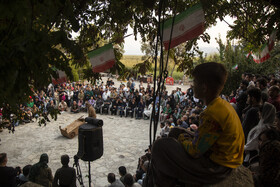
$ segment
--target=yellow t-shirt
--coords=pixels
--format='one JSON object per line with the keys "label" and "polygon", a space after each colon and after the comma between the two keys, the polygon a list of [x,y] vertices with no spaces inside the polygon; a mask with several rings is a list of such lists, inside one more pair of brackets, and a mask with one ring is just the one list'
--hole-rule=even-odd
{"label": "yellow t-shirt", "polygon": [[224,100],[219,97],[213,100],[201,114],[200,117],[200,125],[197,131],[196,131],[194,139],[191,141],[182,134],[180,135],[178,139],[183,145],[185,149],[190,155],[194,157],[198,157],[209,151],[211,160],[216,163],[230,168],[236,168],[243,163],[243,157],[244,147],[245,141],[244,134],[240,120],[234,109],[228,102]]}

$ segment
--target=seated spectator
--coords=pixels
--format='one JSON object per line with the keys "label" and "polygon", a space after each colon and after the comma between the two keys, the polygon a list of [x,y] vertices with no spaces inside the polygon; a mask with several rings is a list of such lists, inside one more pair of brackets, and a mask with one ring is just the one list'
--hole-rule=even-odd
{"label": "seated spectator", "polygon": [[118,178],[117,180],[114,173],[110,173],[107,175],[107,179],[110,184],[108,187],[124,187],[124,185]]}
{"label": "seated spectator", "polygon": [[109,114],[109,110],[111,103],[110,97],[108,96],[106,100],[105,99],[104,104],[102,108],[102,115],[104,113]]}
{"label": "seated spectator", "polygon": [[164,121],[170,117],[172,110],[169,104],[167,104],[165,108],[164,106],[161,116],[161,121]]}
{"label": "seated spectator", "polygon": [[18,183],[19,186],[25,184],[27,181],[28,183],[28,178],[31,166],[32,165],[25,165],[27,166],[23,167],[23,173],[19,175],[19,185]]}
{"label": "seated spectator", "polygon": [[61,161],[62,167],[57,170],[54,177],[53,183],[53,187],[62,187],[66,186],[71,187],[76,187],[76,173],[74,168],[70,167],[69,166],[69,156],[67,155],[62,155],[61,157]]}
{"label": "seated spectator", "polygon": [[121,166],[118,168],[119,172],[119,173],[121,177],[120,179],[123,184],[124,184],[124,177],[127,173],[126,168],[125,166]]}
{"label": "seated spectator", "polygon": [[142,178],[137,181],[137,183],[138,183],[142,186],[147,186],[145,184],[147,183],[146,179],[146,175],[149,167],[149,161],[147,160],[141,164],[141,167],[144,172],[142,175]]}
{"label": "seated spectator", "polygon": [[7,164],[8,160],[7,155],[6,153],[0,153],[0,178],[1,178],[0,182],[0,186],[7,187],[15,187],[16,185],[16,178],[17,174],[15,169],[11,167],[8,167]]}
{"label": "seated spectator", "polygon": [[175,109],[173,114],[172,115],[173,121],[177,122],[177,120],[181,118],[181,116],[177,109]]}
{"label": "seated spectator", "polygon": [[68,111],[67,110],[67,104],[64,100],[60,100],[62,101],[60,102],[58,108],[60,112]]}
{"label": "seated spectator", "polygon": [[103,104],[103,100],[101,96],[102,95],[98,95],[98,97],[96,101],[95,107],[96,113],[101,113],[101,108]]}
{"label": "seated spectator", "polygon": [[120,115],[120,117],[124,116],[124,111],[126,107],[126,103],[125,99],[120,99],[119,102],[118,106],[118,110]]}
{"label": "seated spectator", "polygon": [[33,105],[32,110],[33,118],[37,119],[35,120],[37,121],[39,117],[39,110],[37,106],[35,105]]}
{"label": "seated spectator", "polygon": [[128,107],[126,109],[126,118],[129,114],[131,117],[132,118],[133,117],[135,108],[137,107],[137,104],[135,98],[134,98],[130,101],[129,102]]}
{"label": "seated spectator", "polygon": [[148,107],[148,108],[144,110],[144,118],[145,118],[149,119],[152,113],[153,107],[153,102],[151,102]]}
{"label": "seated spectator", "polygon": [[120,100],[118,97],[117,99],[113,99],[111,109],[110,107],[111,113],[112,115],[116,115],[117,113],[118,107]]}
{"label": "seated spectator", "polygon": [[124,180],[125,187],[141,187],[141,185],[139,183],[135,182],[133,176],[132,175],[128,173],[128,174],[125,175]]}
{"label": "seated spectator", "polygon": [[79,113],[79,107],[76,101],[73,101],[73,103],[71,107],[71,112],[75,113]]}
{"label": "seated spectator", "polygon": [[94,107],[96,102],[94,98],[93,97],[92,95],[91,98],[87,101]]}
{"label": "seated spectator", "polygon": [[166,125],[164,122],[161,122],[160,125],[161,130],[160,131],[160,137],[167,137],[169,133],[169,127],[167,126]]}
{"label": "seated spectator", "polygon": [[140,101],[137,106],[137,112],[136,119],[141,119],[143,115],[144,107],[145,109],[145,104],[142,98],[141,97]]}
{"label": "seated spectator", "polygon": [[83,100],[84,99],[79,99],[78,104],[78,108],[79,106],[80,111],[84,111],[85,113],[86,109],[86,106]]}
{"label": "seated spectator", "polygon": [[53,178],[52,172],[48,165],[47,165],[49,160],[48,159],[48,155],[45,153],[41,155],[40,158],[39,162],[35,164],[31,167],[29,175],[29,179],[30,181],[44,186],[45,187],[50,187],[52,186]]}
{"label": "seated spectator", "polygon": [[[261,118],[257,126],[252,129],[251,130],[248,135],[247,142],[244,149],[246,154],[244,161],[245,162],[249,162],[249,158],[257,154],[259,150],[258,141],[258,137],[261,132],[267,129],[273,128],[276,115],[276,111],[275,107],[271,104],[266,102],[263,107],[261,113]],[[254,150],[255,154],[251,152],[253,152]]]}
{"label": "seated spectator", "polygon": [[245,142],[246,144],[248,134],[250,131],[252,129],[257,125],[260,119],[259,116],[259,112],[262,106],[261,103],[261,92],[259,88],[250,88],[252,89],[248,89],[247,93],[248,95],[247,104],[249,104],[249,106],[246,112],[245,113],[244,119],[242,123],[244,133],[245,137]]}
{"label": "seated spectator", "polygon": [[268,129],[259,134],[259,140],[260,149],[259,158],[259,172],[258,172],[254,175],[255,185],[256,186],[280,186],[280,177],[279,173],[280,167],[280,159],[279,161],[280,153],[280,138],[279,131],[278,131],[274,129]]}

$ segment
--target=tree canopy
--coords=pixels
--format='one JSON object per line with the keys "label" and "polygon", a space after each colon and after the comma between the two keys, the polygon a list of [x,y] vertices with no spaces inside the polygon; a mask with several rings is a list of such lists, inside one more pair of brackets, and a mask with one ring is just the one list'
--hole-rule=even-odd
{"label": "tree canopy", "polygon": [[[175,12],[180,13],[199,1],[197,0],[179,0],[175,1],[167,0],[98,0],[94,1],[88,0],[16,0],[11,1],[5,0],[0,3],[1,14],[0,19],[0,61],[0,74],[2,78],[0,86],[0,103],[7,102],[11,104],[24,102],[33,91],[45,87],[57,75],[53,67],[65,71],[70,79],[72,79],[70,64],[80,67],[87,64],[87,52],[94,49],[107,42],[114,42],[121,47],[123,36],[127,34],[128,26],[132,26],[135,38],[139,32],[143,41],[153,41],[156,35],[160,2],[163,3],[162,15],[164,19],[171,17]],[[278,1],[258,0],[254,1],[236,0],[201,0],[205,12],[206,24],[206,29],[216,24],[217,20],[223,20],[226,15],[233,17],[237,20],[231,25],[228,35],[231,39],[235,38],[246,41],[252,50],[258,49],[267,39],[273,28],[280,29],[280,16],[279,5]],[[199,38],[186,42],[185,46],[186,52],[186,58],[178,63],[179,69],[183,70],[192,66],[194,54],[198,51],[197,40],[201,38],[208,43],[211,36],[205,32]],[[116,66],[110,71],[117,71],[121,74],[125,74],[126,70],[120,61],[122,53],[118,49]],[[71,37],[73,32],[80,32],[80,36],[76,38]],[[142,70],[147,68],[147,63],[138,67]],[[88,76],[98,77],[87,70]],[[280,31],[276,36],[279,40]]]}

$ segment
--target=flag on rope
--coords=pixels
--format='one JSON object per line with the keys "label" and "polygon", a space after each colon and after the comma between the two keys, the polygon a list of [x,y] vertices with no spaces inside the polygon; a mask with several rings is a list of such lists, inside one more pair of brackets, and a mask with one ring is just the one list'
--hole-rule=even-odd
{"label": "flag on rope", "polygon": [[67,76],[65,72],[60,70],[58,70],[56,71],[58,75],[58,79],[54,79],[53,77],[52,82],[52,83],[56,85],[56,84],[60,84],[66,82],[67,82]]}
{"label": "flag on rope", "polygon": [[257,63],[261,63],[269,59],[270,57],[270,51],[273,49],[276,37],[276,32],[277,34],[276,30],[273,30],[273,31],[270,36],[269,38],[268,45],[267,43],[263,45],[259,53],[257,54],[252,54],[253,60]]}
{"label": "flag on rope", "polygon": [[172,26],[173,18],[171,18],[167,20],[163,23],[163,41],[165,49],[166,50],[168,50],[169,44],[171,41],[170,48],[172,48],[188,40],[194,39],[204,32],[204,21],[205,23],[204,12],[201,3],[198,3],[181,13],[176,16],[175,17],[172,36],[170,42],[170,37]]}
{"label": "flag on rope", "polygon": [[115,56],[113,46],[112,44],[108,44],[89,53],[88,52],[88,56],[90,60],[90,62],[93,68],[93,72],[103,72],[108,69],[112,67],[115,63]]}
{"label": "flag on rope", "polygon": [[237,64],[233,66],[232,69],[234,70],[238,70],[238,64]]}

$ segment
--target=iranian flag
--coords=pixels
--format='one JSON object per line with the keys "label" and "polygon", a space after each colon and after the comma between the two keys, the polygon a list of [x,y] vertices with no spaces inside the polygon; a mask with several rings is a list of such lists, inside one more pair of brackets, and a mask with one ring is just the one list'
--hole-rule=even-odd
{"label": "iranian flag", "polygon": [[61,84],[65,82],[67,82],[67,76],[65,72],[60,70],[58,70],[57,69],[58,79],[52,79],[52,82],[55,86],[57,84]]}
{"label": "iranian flag", "polygon": [[108,44],[104,46],[93,51],[87,54],[90,60],[90,62],[93,68],[93,72],[103,72],[108,69],[112,67],[115,63],[115,57],[114,50],[112,44]]}
{"label": "iranian flag", "polygon": [[253,58],[253,60],[257,63],[261,63],[269,59],[270,57],[270,51],[273,49],[276,37],[276,35],[277,31],[275,30],[274,29],[269,38],[268,44],[264,44],[261,49],[259,54],[252,54]]}
{"label": "iranian flag", "polygon": [[175,17],[173,30],[172,37],[170,42],[170,36],[172,27],[173,18],[171,18],[165,21],[163,25],[163,41],[165,49],[166,50],[168,50],[169,44],[171,41],[170,47],[171,48],[172,48],[188,40],[194,39],[204,32],[204,21],[205,23],[204,12],[201,3],[198,3]]}

